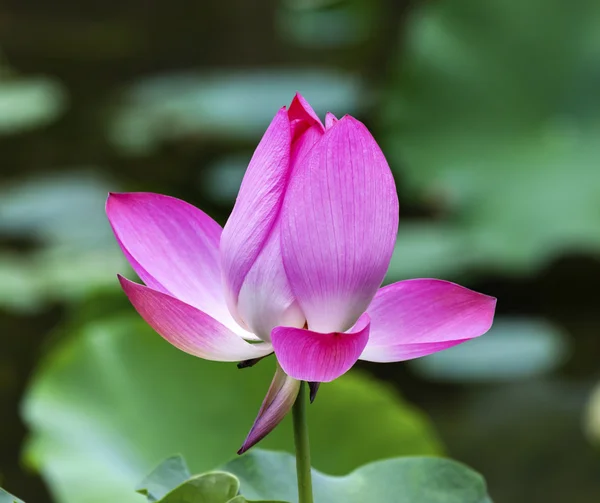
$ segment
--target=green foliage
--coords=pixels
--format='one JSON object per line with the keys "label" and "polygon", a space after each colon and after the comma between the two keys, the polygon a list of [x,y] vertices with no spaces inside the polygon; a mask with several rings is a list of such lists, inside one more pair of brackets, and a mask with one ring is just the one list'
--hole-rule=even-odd
{"label": "green foliage", "polygon": [[[461,269],[492,266],[513,271],[531,272],[564,251],[600,251],[600,213],[598,209],[600,174],[596,164],[600,154],[600,105],[596,64],[600,51],[600,3],[586,0],[568,4],[559,0],[522,2],[518,0],[462,1],[423,3],[412,19],[397,78],[390,84],[382,115],[382,145],[394,168],[401,171],[403,193],[432,206],[446,221],[438,243],[430,239],[430,250],[448,245],[454,252],[445,268]],[[412,255],[404,255],[400,239],[393,272],[396,276],[411,275]]]}
{"label": "green foliage", "polygon": [[[267,359],[251,369],[237,370],[235,365],[203,361],[180,352],[164,341],[135,315],[89,324],[79,333],[60,344],[43,365],[35,378],[24,403],[24,416],[33,433],[27,451],[27,459],[41,470],[57,500],[64,503],[140,502],[142,497],[131,492],[136,480],[140,480],[157,461],[178,452],[184,455],[194,473],[202,473],[224,463],[240,446],[250,428],[273,375],[273,362]],[[414,408],[402,402],[389,387],[355,371],[323,387],[309,411],[314,466],[332,473],[344,473],[375,459],[400,455],[439,453],[439,444],[428,423]],[[293,450],[291,427],[289,417],[260,444],[269,448]]]}
{"label": "green foliage", "polygon": [[138,492],[146,495],[149,502],[168,503],[248,503],[244,496],[238,495],[240,486],[239,479],[231,473],[215,471],[191,477],[185,461],[181,456],[173,456],[160,464],[141,484]]}
{"label": "green foliage", "polygon": [[[313,470],[313,483],[315,503],[363,503],[367,502],[416,503],[491,503],[483,478],[472,470],[456,462],[440,458],[430,458],[409,457],[379,461],[366,465],[343,477],[333,477]],[[241,482],[241,493],[248,498],[269,498],[285,500],[293,503],[297,503],[295,460],[290,454],[268,452],[257,449],[229,463],[225,469],[238,476]]]}
{"label": "green foliage", "polygon": [[147,496],[149,502],[153,502],[161,499],[173,489],[183,483],[192,476],[183,457],[178,455],[166,459],[141,482],[137,490],[140,493]]}
{"label": "green foliage", "polygon": [[14,496],[5,491],[4,489],[0,488],[0,503],[24,503],[21,499],[17,498]]}

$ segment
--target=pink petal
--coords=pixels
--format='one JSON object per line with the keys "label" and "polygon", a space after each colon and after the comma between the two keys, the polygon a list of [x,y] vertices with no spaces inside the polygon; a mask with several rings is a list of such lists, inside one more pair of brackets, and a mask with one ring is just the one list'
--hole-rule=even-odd
{"label": "pink petal", "polygon": [[388,267],[396,238],[398,219],[398,201],[394,181],[384,156],[365,126],[347,115],[329,129],[298,165],[290,182],[283,207],[281,226],[281,239],[283,262],[290,285],[307,319],[309,329],[321,332],[343,332],[352,326],[369,305],[382,281]]}
{"label": "pink petal", "polygon": [[286,109],[282,108],[277,114],[261,140],[251,160],[243,180],[235,205],[222,233],[220,246],[222,268],[227,291],[227,299],[230,309],[235,312],[238,296],[244,280],[265,244],[278,216],[287,184],[290,164],[291,132]]}
{"label": "pink petal", "polygon": [[272,346],[266,343],[254,344],[249,343],[207,314],[169,295],[130,281],[120,276],[119,280],[124,291],[135,308],[145,321],[166,340],[179,349],[192,355],[209,360],[222,361],[240,361],[264,356],[272,352]]}
{"label": "pink petal", "polygon": [[262,404],[257,417],[244,443],[238,452],[241,455],[261,440],[277,426],[283,419],[292,407],[298,394],[300,386],[300,382],[286,375],[281,368],[277,365],[276,372],[267,394]]}
{"label": "pink petal", "polygon": [[[255,262],[246,276],[238,297],[237,312],[247,326],[262,339],[266,341],[270,340],[271,330],[276,326],[281,325],[297,327],[303,327],[305,323],[305,317],[291,290],[283,265],[280,249],[279,217],[274,227]],[[321,126],[314,124],[292,145],[291,168],[293,170],[298,159],[303,159],[313,146],[322,136]]]}
{"label": "pink petal", "polygon": [[367,344],[369,337],[370,320],[368,315],[363,315],[352,330],[347,332],[320,333],[309,330],[289,327],[276,327],[271,334],[272,344],[277,358],[285,373],[296,379],[312,382],[330,382],[349,370],[357,360]]}
{"label": "pink petal", "polygon": [[151,288],[171,295],[205,312],[230,328],[239,329],[229,313],[222,291],[219,255],[220,226],[202,211],[179,199],[152,193],[125,193],[121,194],[110,194],[106,204],[107,215],[121,249],[140,278]]}
{"label": "pink petal", "polygon": [[327,111],[326,116],[325,125],[326,129],[328,129],[332,127],[338,120],[333,113]]}
{"label": "pink petal", "polygon": [[367,311],[371,319],[371,329],[368,344],[360,358],[364,360],[379,362],[389,362],[406,360],[434,353],[481,335],[488,331],[493,321],[496,299],[476,292],[450,282],[433,279],[415,279],[398,282],[380,289]]}

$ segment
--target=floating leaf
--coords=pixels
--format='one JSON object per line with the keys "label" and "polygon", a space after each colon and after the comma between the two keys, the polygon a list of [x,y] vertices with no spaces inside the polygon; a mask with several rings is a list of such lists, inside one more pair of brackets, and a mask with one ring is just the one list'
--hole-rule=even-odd
{"label": "floating leaf", "polygon": [[301,91],[318,112],[323,114],[329,110],[340,113],[352,112],[357,109],[361,90],[360,82],[355,75],[332,71],[303,69],[299,70],[290,69],[273,71],[237,72],[206,74],[195,73],[166,75],[149,78],[136,84],[125,93],[123,106],[115,117],[109,131],[110,140],[126,153],[137,154],[149,152],[162,142],[194,136],[237,138],[257,140],[268,125],[277,110],[290,102],[295,92]]}
{"label": "floating leaf", "polygon": [[564,361],[568,355],[566,337],[562,332],[548,321],[541,319],[517,318],[501,318],[496,318],[490,331],[483,336],[446,350],[410,362],[411,366],[421,374],[432,379],[448,381],[500,381],[525,379],[544,374],[553,370]]}
{"label": "floating leaf", "polygon": [[[88,324],[80,334],[62,343],[47,360],[34,380],[24,402],[24,416],[33,433],[27,452],[27,459],[41,470],[57,500],[63,503],[141,502],[144,498],[133,493],[134,486],[156,463],[175,452],[183,454],[193,472],[200,473],[220,465],[240,447],[254,419],[272,377],[274,363],[268,358],[250,369],[237,370],[235,365],[203,361],[180,352],[164,341],[135,315]],[[374,459],[407,454],[434,454],[439,452],[439,444],[428,423],[414,408],[402,402],[389,387],[358,372],[353,372],[321,388],[318,399],[309,410],[314,465],[333,473],[344,473]],[[260,445],[292,451],[293,447],[290,419],[286,418]],[[349,439],[360,438],[360,450]]]}
{"label": "floating leaf", "polygon": [[[600,81],[596,63],[600,54],[600,3],[580,1],[575,8],[559,0],[521,2],[517,0],[459,0],[451,3],[437,2],[420,4],[408,31],[397,80],[389,86],[383,116],[381,143],[394,168],[401,170],[406,193],[434,203],[443,210],[449,225],[460,229],[468,256],[476,256],[475,266],[490,266],[523,273],[537,270],[560,254],[574,251],[596,253],[600,250],[600,170],[596,169],[600,151],[600,100],[597,91]],[[460,263],[456,265],[467,270],[474,263]],[[526,19],[537,19],[535,24],[522,22]]]}
{"label": "floating leaf", "polygon": [[1,488],[0,489],[0,503],[24,503],[22,500],[10,494]]}
{"label": "floating leaf", "polygon": [[0,75],[0,134],[11,134],[18,133],[49,124],[64,112],[67,102],[66,92],[62,85],[54,79],[47,77],[35,77],[29,78],[13,77],[3,80]]}
{"label": "floating leaf", "polygon": [[[420,503],[492,503],[487,493],[485,481],[480,475],[460,463],[440,458],[430,458],[408,457],[375,462],[361,467],[348,475],[341,477],[329,476],[314,470],[312,474],[315,503],[363,503],[367,502]],[[241,482],[241,492],[247,498],[279,499],[297,503],[295,458],[290,454],[269,452],[258,449],[227,464],[226,469],[237,475]]]}
{"label": "floating leaf", "polygon": [[178,455],[169,458],[164,461],[141,482],[136,490],[147,497],[149,501],[153,502],[161,499],[173,489],[183,483],[191,477],[189,470],[185,461],[182,456]]}

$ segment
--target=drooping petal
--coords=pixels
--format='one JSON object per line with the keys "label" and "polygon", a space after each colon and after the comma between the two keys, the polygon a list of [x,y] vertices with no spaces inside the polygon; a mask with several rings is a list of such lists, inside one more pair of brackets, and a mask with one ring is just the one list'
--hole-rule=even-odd
{"label": "drooping petal", "polygon": [[398,201],[393,177],[382,152],[364,125],[347,115],[331,127],[297,166],[290,182],[283,207],[281,226],[281,241],[283,262],[290,285],[307,319],[309,328],[318,332],[343,332],[352,326],[369,305],[382,281],[388,267],[397,234],[398,214]]}
{"label": "drooping petal", "polygon": [[150,193],[109,194],[106,206],[107,215],[121,249],[140,278],[151,288],[169,294],[205,312],[231,329],[239,329],[227,309],[221,283],[219,248],[221,228],[212,218],[188,203],[172,197]]}
{"label": "drooping petal", "polygon": [[277,365],[276,372],[266,396],[262,404],[257,417],[244,443],[237,454],[242,454],[252,447],[274,429],[283,419],[292,407],[298,394],[300,387],[300,381],[294,379],[285,374],[279,365]]}
{"label": "drooping petal", "polygon": [[496,302],[495,298],[479,293],[450,282],[434,279],[415,279],[398,282],[380,289],[367,311],[371,319],[371,329],[368,344],[359,359],[378,362],[392,362],[406,360],[437,352],[486,333],[492,325]]}
{"label": "drooping petal", "polygon": [[326,129],[328,129],[332,127],[338,120],[333,113],[327,111],[326,116],[325,125]]}
{"label": "drooping petal", "polygon": [[296,379],[311,382],[327,382],[332,381],[346,372],[353,366],[363,351],[368,342],[370,322],[369,316],[365,314],[358,321],[351,331],[346,332],[320,333],[309,330],[290,327],[276,327],[271,334],[272,342],[276,357],[286,374]]}
{"label": "drooping petal", "polygon": [[239,292],[246,276],[265,244],[279,214],[284,193],[286,188],[290,163],[291,134],[290,123],[286,109],[282,108],[276,115],[256,149],[245,174],[234,208],[223,230],[220,243],[221,259],[228,303],[231,310],[235,312]]}
{"label": "drooping petal", "polygon": [[272,352],[272,347],[269,343],[250,344],[209,315],[169,295],[130,281],[119,275],[119,280],[124,291],[135,308],[146,322],[167,341],[181,350],[192,355],[209,360],[235,362],[263,356]]}

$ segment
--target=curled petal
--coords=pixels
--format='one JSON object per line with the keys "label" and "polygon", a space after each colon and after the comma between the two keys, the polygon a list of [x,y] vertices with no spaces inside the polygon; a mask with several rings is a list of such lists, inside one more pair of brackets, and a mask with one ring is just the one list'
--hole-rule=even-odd
{"label": "curled petal", "polygon": [[288,112],[288,116],[291,124],[292,124],[292,139],[293,141],[303,134],[305,130],[314,125],[319,129],[321,133],[324,132],[324,128],[319,118],[310,105],[300,93],[296,93],[296,94],[290,105]]}
{"label": "curled petal", "polygon": [[231,329],[239,329],[229,312],[222,292],[219,251],[221,228],[212,218],[188,203],[172,197],[150,193],[109,194],[106,206],[107,215],[121,249],[140,278],[151,288],[171,295],[207,313]]}
{"label": "curled petal", "polygon": [[273,351],[271,345],[266,343],[254,344],[249,343],[207,314],[169,295],[130,281],[120,276],[119,280],[123,289],[136,310],[149,325],[166,340],[179,349],[192,355],[209,360],[234,362],[256,358],[267,355]]}
{"label": "curled petal", "polygon": [[298,164],[291,179],[284,202],[281,220],[281,247],[284,266],[291,288],[305,315],[310,329],[319,332],[343,332],[352,326],[369,305],[381,283],[388,267],[396,238],[398,219],[398,201],[394,181],[384,156],[365,126],[347,115],[333,125]]}
{"label": "curled petal", "polygon": [[286,109],[282,108],[276,115],[255,151],[244,177],[235,205],[222,233],[220,245],[222,269],[227,291],[227,298],[230,309],[235,312],[239,292],[246,276],[262,249],[278,217],[287,183],[290,160],[291,136],[290,124]]}
{"label": "curled petal", "polygon": [[272,343],[277,359],[285,373],[296,379],[311,382],[328,382],[337,378],[349,370],[357,360],[367,344],[369,337],[369,331],[370,323],[369,316],[365,314],[358,321],[351,331],[340,333],[320,333],[309,330],[290,327],[276,327],[271,334]]}
{"label": "curled petal", "polygon": [[495,310],[496,299],[450,282],[434,279],[415,279],[398,282],[380,289],[367,311],[371,319],[371,330],[368,344],[359,359],[378,362],[390,362],[406,360],[423,356],[448,348],[483,334],[488,331],[492,324]]}
{"label": "curled petal", "polygon": [[285,374],[279,365],[277,365],[276,372],[266,396],[262,404],[257,417],[244,443],[237,454],[242,454],[252,447],[274,429],[283,419],[292,407],[298,394],[300,387],[300,381],[294,379]]}

